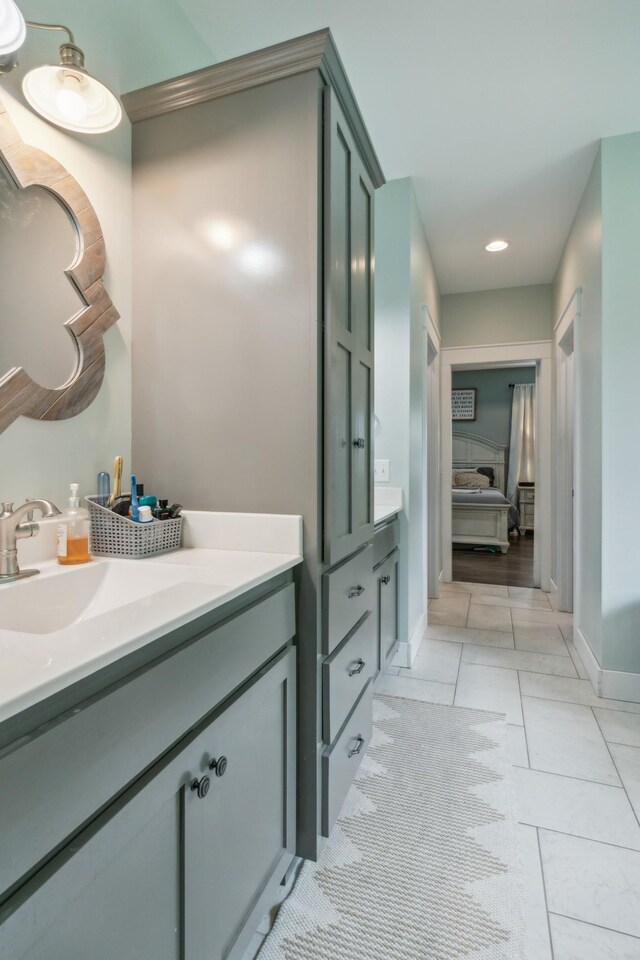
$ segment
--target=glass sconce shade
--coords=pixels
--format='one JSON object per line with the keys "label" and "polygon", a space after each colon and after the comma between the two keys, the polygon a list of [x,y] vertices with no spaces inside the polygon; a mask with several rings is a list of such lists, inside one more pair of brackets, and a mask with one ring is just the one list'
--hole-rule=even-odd
{"label": "glass sconce shade", "polygon": [[20,48],[26,39],[26,23],[14,0],[0,0],[0,56],[8,55]]}
{"label": "glass sconce shade", "polygon": [[36,112],[55,125],[80,133],[99,134],[113,129],[119,124],[122,117],[122,109],[116,96],[101,82],[89,74],[84,68],[84,58],[81,50],[72,43],[61,45],[61,63],[57,65],[46,65],[33,69],[25,75],[22,86],[25,97]]}

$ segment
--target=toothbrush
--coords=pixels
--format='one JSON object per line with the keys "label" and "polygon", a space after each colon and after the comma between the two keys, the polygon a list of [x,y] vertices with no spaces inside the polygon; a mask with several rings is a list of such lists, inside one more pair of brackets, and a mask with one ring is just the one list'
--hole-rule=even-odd
{"label": "toothbrush", "polygon": [[113,471],[113,483],[111,496],[107,505],[112,508],[117,500],[121,495],[121,482],[123,466],[123,460],[121,456],[117,456],[114,460]]}
{"label": "toothbrush", "polygon": [[131,520],[137,522],[140,520],[137,490],[137,480],[135,475],[131,475]]}

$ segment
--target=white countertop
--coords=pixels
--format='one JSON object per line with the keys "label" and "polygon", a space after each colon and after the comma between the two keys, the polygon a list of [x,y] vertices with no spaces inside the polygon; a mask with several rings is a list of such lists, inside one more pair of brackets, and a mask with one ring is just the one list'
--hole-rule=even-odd
{"label": "white countertop", "polygon": [[[22,632],[0,628],[0,722],[58,692],[145,645],[236,598],[302,562],[302,521],[301,517],[251,514],[224,514],[184,511],[183,549],[144,560],[95,559],[82,567],[61,567],[55,559],[38,560],[32,551],[28,561],[39,564],[39,576],[0,586],[0,622],[4,593],[12,591],[14,608],[29,603],[37,581],[55,597],[58,578],[72,577],[75,571],[93,569],[92,580],[102,582],[108,590],[109,577],[121,585],[134,564],[136,577],[147,581],[144,597],[131,599],[124,588],[122,606],[102,612],[82,610],[75,622],[54,632]],[[51,545],[48,531],[43,538],[44,545]]]}
{"label": "white countertop", "polygon": [[402,488],[382,486],[374,488],[374,525],[377,525],[393,517],[403,509],[403,503]]}

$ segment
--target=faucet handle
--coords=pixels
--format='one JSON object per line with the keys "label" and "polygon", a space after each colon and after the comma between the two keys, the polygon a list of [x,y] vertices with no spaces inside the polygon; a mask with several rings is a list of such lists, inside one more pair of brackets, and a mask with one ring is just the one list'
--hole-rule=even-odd
{"label": "faucet handle", "polygon": [[14,501],[8,502],[4,502],[3,500],[2,505],[2,515],[7,516],[13,513]]}

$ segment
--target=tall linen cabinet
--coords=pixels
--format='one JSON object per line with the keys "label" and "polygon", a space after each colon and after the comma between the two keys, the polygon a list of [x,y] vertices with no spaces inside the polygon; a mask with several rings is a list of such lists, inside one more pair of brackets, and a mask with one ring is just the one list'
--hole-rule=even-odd
{"label": "tall linen cabinet", "polygon": [[298,709],[298,854],[315,859],[321,834],[327,835],[355,770],[370,722],[374,632],[372,563],[373,513],[373,194],[384,178],[329,31],[325,30],[128,94],[123,99],[133,125],[134,240],[133,464],[146,489],[196,509],[295,514],[304,517],[304,563],[297,587]]}

